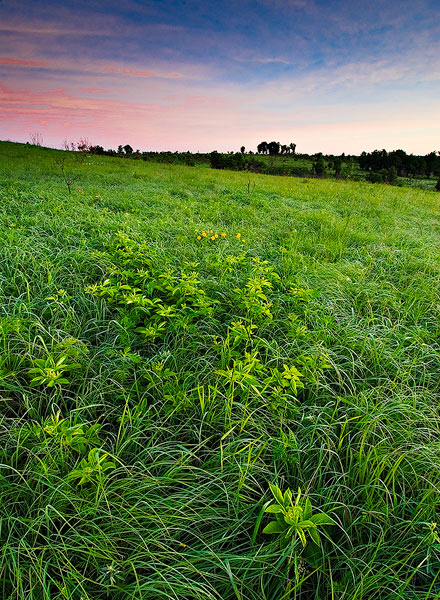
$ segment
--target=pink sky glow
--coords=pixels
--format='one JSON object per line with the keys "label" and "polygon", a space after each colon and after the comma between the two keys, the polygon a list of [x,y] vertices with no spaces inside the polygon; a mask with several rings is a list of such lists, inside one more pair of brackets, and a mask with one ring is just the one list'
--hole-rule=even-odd
{"label": "pink sky glow", "polygon": [[402,10],[397,11],[384,0],[376,0],[374,7],[358,6],[356,11],[348,0],[338,0],[339,10],[335,11],[332,2],[264,0],[243,0],[238,7],[228,0],[208,6],[189,0],[176,6],[167,0],[124,5],[108,0],[106,7],[78,0],[79,11],[66,2],[23,0],[29,10],[21,10],[10,0],[0,4],[0,139],[27,142],[34,131],[40,133],[46,146],[61,147],[65,139],[75,142],[84,137],[107,148],[128,144],[141,150],[237,151],[243,145],[253,152],[262,140],[297,144],[297,152],[352,153],[378,148],[397,149],[422,155],[440,148],[440,29],[433,18],[436,4],[431,0],[401,0]]}

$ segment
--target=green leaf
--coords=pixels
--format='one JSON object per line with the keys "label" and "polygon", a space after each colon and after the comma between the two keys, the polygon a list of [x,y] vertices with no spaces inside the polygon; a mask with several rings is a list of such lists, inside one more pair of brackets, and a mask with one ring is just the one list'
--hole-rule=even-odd
{"label": "green leaf", "polygon": [[307,542],[305,535],[302,529],[297,529],[296,532],[297,532],[303,546],[304,547],[306,546]]}
{"label": "green leaf", "polygon": [[101,467],[102,471],[105,471],[109,469],[115,469],[116,467],[115,463],[111,462],[104,462]]}
{"label": "green leaf", "polygon": [[279,504],[283,505],[283,501],[284,501],[283,495],[279,487],[269,482],[269,486],[273,495]]}
{"label": "green leaf", "polygon": [[330,516],[325,513],[317,513],[313,515],[312,515],[309,520],[316,525],[335,525],[336,523]]}
{"label": "green leaf", "polygon": [[285,528],[280,524],[276,521],[272,521],[263,529],[263,533],[269,534],[282,533],[285,531]]}
{"label": "green leaf", "polygon": [[302,520],[304,521],[299,521],[296,525],[297,527],[305,529],[312,528],[316,528],[316,524],[314,523],[310,520]]}
{"label": "green leaf", "polygon": [[311,527],[308,532],[312,540],[316,545],[320,546],[320,536],[318,532],[316,527]]}
{"label": "green leaf", "polygon": [[82,368],[82,365],[78,363],[74,363],[69,365],[64,365],[62,368],[63,371],[73,370]]}
{"label": "green leaf", "polygon": [[277,504],[273,504],[269,506],[265,509],[266,514],[267,513],[273,513],[273,514],[277,513],[281,513],[283,512],[283,508],[279,505]]}
{"label": "green leaf", "polygon": [[284,527],[286,522],[285,519],[284,514],[282,513],[276,513],[275,516],[277,520],[278,523]]}
{"label": "green leaf", "polygon": [[303,511],[303,516],[304,520],[308,520],[312,515],[312,505],[310,499],[307,497],[305,501],[305,505]]}
{"label": "green leaf", "polygon": [[287,489],[284,494],[283,500],[283,504],[285,508],[288,508],[292,501],[292,493],[290,489]]}

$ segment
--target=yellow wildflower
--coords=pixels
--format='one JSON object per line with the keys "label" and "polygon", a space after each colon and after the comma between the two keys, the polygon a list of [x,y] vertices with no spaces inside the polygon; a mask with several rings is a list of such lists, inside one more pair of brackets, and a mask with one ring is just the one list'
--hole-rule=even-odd
{"label": "yellow wildflower", "polygon": [[203,231],[202,234],[203,237],[206,237],[207,235],[205,231]]}
{"label": "yellow wildflower", "polygon": [[241,237],[241,233],[237,233],[236,237],[238,238],[236,239],[240,239]]}
{"label": "yellow wildflower", "polygon": [[201,240],[201,236],[199,234],[197,237],[197,240]]}
{"label": "yellow wildflower", "polygon": [[214,235],[212,237],[211,235],[211,240],[215,240],[216,239]]}
{"label": "yellow wildflower", "polygon": [[214,238],[215,237],[217,239],[219,237],[218,234],[215,234]]}
{"label": "yellow wildflower", "polygon": [[222,237],[226,237],[226,234],[227,233],[223,232],[220,234]]}

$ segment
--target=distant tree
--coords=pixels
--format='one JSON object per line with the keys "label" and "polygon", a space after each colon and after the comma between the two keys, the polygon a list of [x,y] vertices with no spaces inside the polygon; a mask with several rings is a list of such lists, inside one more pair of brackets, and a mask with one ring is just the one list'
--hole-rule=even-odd
{"label": "distant tree", "polygon": [[392,184],[396,182],[397,178],[397,171],[395,167],[393,166],[391,166],[387,171],[386,178],[386,182]]}
{"label": "distant tree", "polygon": [[241,146],[240,151],[243,155],[245,152],[245,146]]}
{"label": "distant tree", "polygon": [[289,147],[292,152],[292,154],[295,154],[296,148],[296,144],[294,143],[290,143]]}
{"label": "distant tree", "polygon": [[382,172],[370,171],[367,176],[367,181],[371,182],[372,183],[384,183],[384,176]]}
{"label": "distant tree", "polygon": [[209,158],[211,166],[211,168],[218,169],[240,170],[244,170],[246,166],[245,163],[245,159],[242,153],[228,154],[221,154],[216,151],[214,151],[209,154]]}
{"label": "distant tree", "polygon": [[211,167],[211,168],[218,169],[222,169],[223,167],[223,156],[216,151],[212,151],[209,156]]}
{"label": "distant tree", "polygon": [[353,160],[350,156],[348,159],[349,160],[345,160],[342,165],[342,176],[345,178],[349,179],[351,178],[353,174],[354,164]]}
{"label": "distant tree", "polygon": [[335,177],[338,178],[341,176],[342,166],[342,162],[341,158],[337,157],[336,156],[333,160],[333,166],[335,174]]}
{"label": "distant tree", "polygon": [[87,137],[82,137],[77,144],[77,150],[83,154],[86,154],[91,146]]}
{"label": "distant tree", "polygon": [[279,142],[271,141],[267,146],[269,154],[273,156],[276,155],[278,155],[280,151],[280,144]]}
{"label": "distant tree", "polygon": [[424,156],[426,167],[426,173],[427,177],[430,177],[432,173],[433,174],[438,174],[437,166],[439,161],[439,157],[438,157],[436,152],[434,151]]}
{"label": "distant tree", "polygon": [[268,145],[266,141],[264,141],[257,145],[257,150],[259,154],[267,154],[268,150]]}
{"label": "distant tree", "polygon": [[127,156],[131,156],[133,152],[133,148],[128,144],[123,147],[123,149],[124,151]]}
{"label": "distant tree", "polygon": [[324,160],[322,156],[319,156],[313,166],[314,173],[318,176],[320,177],[324,174],[326,169],[326,165]]}
{"label": "distant tree", "polygon": [[42,134],[39,132],[32,132],[30,135],[31,144],[37,146],[42,146],[43,140]]}
{"label": "distant tree", "polygon": [[90,146],[89,149],[89,153],[92,154],[98,155],[102,155],[106,154],[106,153],[103,147],[99,145],[94,145],[96,146]]}

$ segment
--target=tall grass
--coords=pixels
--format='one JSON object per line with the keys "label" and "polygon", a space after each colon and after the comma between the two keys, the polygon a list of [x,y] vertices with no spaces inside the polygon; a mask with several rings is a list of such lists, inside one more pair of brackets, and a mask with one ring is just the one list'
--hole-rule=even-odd
{"label": "tall grass", "polygon": [[[360,183],[251,176],[256,188],[248,192],[248,175],[90,156],[80,163],[71,156],[64,163],[75,181],[71,195],[55,162],[56,151],[5,143],[0,145],[0,224],[2,240],[0,271],[0,538],[0,597],[10,600],[130,598],[276,600],[287,598],[344,599],[440,598],[440,541],[437,534],[440,478],[439,357],[440,312],[439,203],[435,192]],[[298,541],[280,547],[278,537],[261,533],[269,519],[262,511],[271,498],[268,482],[308,495],[314,509],[331,514],[337,525],[325,529],[318,558],[311,562]],[[127,293],[157,299],[177,312],[155,339],[135,329],[156,323],[153,309],[147,314],[126,300]],[[33,386],[30,369],[49,356],[82,367],[62,374],[68,383]],[[285,366],[297,368],[304,387],[280,389],[273,381]],[[196,270],[198,277],[190,291],[165,289],[171,270],[177,278]],[[104,472],[90,462],[89,451],[95,447],[111,466]],[[261,285],[267,301],[244,291],[251,278]],[[234,323],[256,326],[235,343]],[[81,485],[74,473],[82,469],[91,479]],[[100,286],[108,279],[116,300]],[[211,304],[204,308],[200,289]],[[133,289],[116,291],[121,283]]]}

